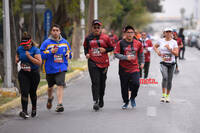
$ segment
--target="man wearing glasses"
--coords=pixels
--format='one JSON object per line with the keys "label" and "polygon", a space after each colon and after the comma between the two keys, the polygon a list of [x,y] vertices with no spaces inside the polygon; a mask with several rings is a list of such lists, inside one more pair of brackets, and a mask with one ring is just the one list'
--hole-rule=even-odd
{"label": "man wearing glasses", "polygon": [[93,20],[92,25],[92,33],[91,33],[86,37],[83,45],[84,47],[84,51],[85,55],[88,60],[88,67],[91,80],[92,84],[92,90],[93,100],[94,102],[93,109],[96,111],[103,107],[104,105],[104,98],[103,100],[106,85],[107,73],[108,68],[109,64],[109,60],[108,55],[107,53],[113,51],[114,48],[113,47],[108,35],[102,33],[102,23],[98,20]]}
{"label": "man wearing glasses", "polygon": [[[140,83],[140,77],[138,60],[142,61],[141,62],[140,68],[143,68],[144,66],[144,61],[143,48],[141,42],[137,41],[139,40],[134,39],[135,30],[134,29],[132,26],[126,26],[124,30],[124,39],[118,42],[114,51],[115,57],[119,59],[119,74],[121,85],[121,92],[124,104],[123,103],[122,109],[126,109],[128,108],[129,100],[132,101],[131,102],[131,106],[134,108],[136,105],[135,99],[137,95],[139,89]],[[130,99],[129,99],[129,95],[128,91],[130,90],[131,91],[131,95]]]}

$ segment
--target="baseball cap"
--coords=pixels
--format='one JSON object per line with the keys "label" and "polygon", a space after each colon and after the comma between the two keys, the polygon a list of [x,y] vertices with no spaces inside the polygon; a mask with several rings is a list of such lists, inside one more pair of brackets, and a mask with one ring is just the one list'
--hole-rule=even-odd
{"label": "baseball cap", "polygon": [[92,25],[99,24],[101,27],[102,25],[102,23],[98,20],[96,19],[92,21]]}
{"label": "baseball cap", "polygon": [[171,32],[173,31],[172,28],[168,28],[170,27],[164,29],[164,32],[168,31],[172,31]]}

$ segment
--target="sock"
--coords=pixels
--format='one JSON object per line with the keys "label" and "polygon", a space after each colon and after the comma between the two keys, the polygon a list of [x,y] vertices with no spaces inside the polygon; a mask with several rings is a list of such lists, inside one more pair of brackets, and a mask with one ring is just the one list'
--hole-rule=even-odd
{"label": "sock", "polygon": [[164,93],[161,95],[164,97],[166,97],[166,94]]}

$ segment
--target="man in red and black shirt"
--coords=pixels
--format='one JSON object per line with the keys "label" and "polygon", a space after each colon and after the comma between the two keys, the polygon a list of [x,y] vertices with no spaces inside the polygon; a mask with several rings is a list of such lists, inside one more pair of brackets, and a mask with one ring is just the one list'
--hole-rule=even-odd
{"label": "man in red and black shirt", "polygon": [[[147,78],[148,77],[150,62],[150,52],[152,49],[152,45],[153,47],[152,42],[151,40],[147,38],[147,36],[145,32],[142,32],[141,36],[141,40],[140,41],[142,42],[144,57],[145,57],[144,72],[144,78]],[[140,77],[142,77],[142,70],[144,70],[140,68]]]}
{"label": "man in red and black shirt", "polygon": [[130,98],[131,102],[131,106],[134,107],[136,106],[135,99],[137,95],[139,89],[140,83],[140,79],[139,66],[138,60],[140,60],[141,64],[140,68],[141,67],[142,69],[144,65],[144,59],[142,43],[135,39],[133,39],[135,32],[134,28],[131,26],[126,26],[124,30],[124,39],[123,39],[117,43],[117,44],[114,51],[115,57],[119,59],[119,74],[121,85],[121,92],[124,104],[122,107],[122,109],[126,109],[128,107],[129,101],[129,97],[128,92],[130,88],[131,92],[131,96]]}
{"label": "man in red and black shirt", "polygon": [[95,110],[99,110],[99,106],[101,109],[104,105],[104,101],[103,99],[106,85],[107,73],[108,68],[109,64],[109,58],[107,53],[113,51],[114,48],[108,35],[102,33],[101,30],[102,23],[98,20],[93,20],[92,25],[92,33],[87,36],[84,42],[84,49],[85,55],[88,60],[88,67],[91,80],[92,84],[92,91],[94,103],[93,108]]}

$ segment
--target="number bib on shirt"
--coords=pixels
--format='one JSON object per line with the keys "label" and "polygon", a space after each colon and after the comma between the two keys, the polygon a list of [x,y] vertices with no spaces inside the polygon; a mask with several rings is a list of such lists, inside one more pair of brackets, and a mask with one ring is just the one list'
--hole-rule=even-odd
{"label": "number bib on shirt", "polygon": [[31,71],[31,67],[29,63],[21,63],[21,68],[23,71],[27,71],[30,72]]}
{"label": "number bib on shirt", "polygon": [[99,48],[93,48],[91,49],[92,51],[92,55],[95,56],[101,56],[101,54]]}
{"label": "number bib on shirt", "polygon": [[54,62],[57,63],[63,63],[64,62],[63,57],[63,55],[56,55],[55,53],[54,58]]}
{"label": "number bib on shirt", "polygon": [[136,52],[134,51],[127,51],[127,54],[125,55],[129,55],[134,59],[136,59]]}
{"label": "number bib on shirt", "polygon": [[168,62],[172,61],[172,54],[164,54],[162,59],[164,60],[162,61],[167,61]]}

